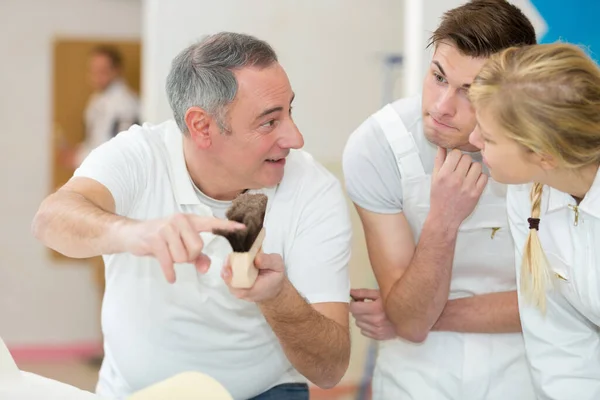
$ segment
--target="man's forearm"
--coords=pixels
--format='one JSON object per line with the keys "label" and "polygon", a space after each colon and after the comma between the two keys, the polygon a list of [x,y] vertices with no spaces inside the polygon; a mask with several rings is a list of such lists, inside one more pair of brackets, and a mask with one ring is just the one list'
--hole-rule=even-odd
{"label": "man's forearm", "polygon": [[516,290],[507,292],[492,293],[459,299],[449,300],[440,317],[435,324],[432,329],[436,331],[449,331],[471,333],[506,333],[521,332],[521,328]]}
{"label": "man's forearm", "polygon": [[419,342],[424,340],[431,328],[438,319],[447,302],[451,278],[456,238],[458,229],[454,227],[445,227],[430,216],[425,223],[414,255],[408,267],[400,279],[396,281],[385,301],[385,310],[388,317],[395,326],[398,335],[409,340]]}
{"label": "man's forearm", "polygon": [[280,294],[273,299],[259,304],[264,316],[278,338],[287,357],[295,368],[308,379],[315,384],[323,388],[330,388],[336,385],[346,372],[349,363],[350,351],[349,329],[326,317],[317,311],[303,299],[290,282],[286,279]]}
{"label": "man's forearm", "polygon": [[49,196],[42,204],[34,219],[32,229],[35,236],[47,246],[69,257],[78,258],[86,258],[106,254],[121,253],[123,241],[112,234],[120,224],[127,224],[129,220],[103,210],[82,196],[74,192],[62,191]]}

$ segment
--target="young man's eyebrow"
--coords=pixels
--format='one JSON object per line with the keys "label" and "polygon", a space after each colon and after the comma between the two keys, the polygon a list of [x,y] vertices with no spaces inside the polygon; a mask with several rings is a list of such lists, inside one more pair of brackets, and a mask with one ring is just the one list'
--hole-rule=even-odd
{"label": "young man's eyebrow", "polygon": [[[447,76],[443,68],[439,62],[434,60],[434,61],[431,62],[435,65],[436,65],[442,75]],[[465,89],[469,89],[471,86],[471,84],[470,83],[466,83],[461,86],[461,87]]]}

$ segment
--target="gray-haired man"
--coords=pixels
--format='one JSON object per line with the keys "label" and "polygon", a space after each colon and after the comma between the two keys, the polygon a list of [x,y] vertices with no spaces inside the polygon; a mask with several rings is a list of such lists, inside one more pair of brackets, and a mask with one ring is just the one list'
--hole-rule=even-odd
{"label": "gray-haired man", "polygon": [[[185,370],[206,372],[226,386],[235,399],[308,399],[307,379],[326,389],[338,383],[348,367],[350,347],[348,322],[350,223],[340,183],[302,150],[303,139],[290,114],[294,95],[287,77],[270,45],[250,36],[220,32],[182,51],[174,60],[167,82],[167,93],[175,118],[160,125],[135,126],[93,151],[66,185],[43,202],[34,222],[34,234],[47,246],[71,257],[105,256],[107,284],[102,315],[105,355],[97,390],[106,397],[124,397],[132,392]],[[263,193],[269,198],[265,220],[266,238],[254,265],[261,271],[252,289],[231,289],[227,258],[232,249],[225,238],[211,234],[213,229],[240,229],[235,223],[223,220],[232,200],[242,192]]]}

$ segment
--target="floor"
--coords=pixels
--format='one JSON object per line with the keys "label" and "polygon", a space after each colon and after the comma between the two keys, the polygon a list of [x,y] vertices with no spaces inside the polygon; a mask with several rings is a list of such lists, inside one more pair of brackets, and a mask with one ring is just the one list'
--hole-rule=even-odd
{"label": "floor", "polygon": [[[88,362],[76,360],[68,361],[35,361],[21,362],[17,364],[21,370],[33,373],[69,384],[84,390],[94,391],[98,375],[98,367]],[[311,390],[311,400],[364,400],[356,398],[356,387],[340,386],[327,391],[317,389]]]}

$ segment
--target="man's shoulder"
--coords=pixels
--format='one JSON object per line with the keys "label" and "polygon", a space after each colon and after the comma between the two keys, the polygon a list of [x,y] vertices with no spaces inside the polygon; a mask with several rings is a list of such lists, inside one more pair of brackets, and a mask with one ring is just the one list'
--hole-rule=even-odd
{"label": "man's shoulder", "polygon": [[395,100],[394,102],[390,103],[391,107],[396,111],[408,131],[409,130],[413,135],[421,134],[420,128],[418,133],[413,131],[422,121],[422,103],[421,96],[413,96]]}
{"label": "man's shoulder", "polygon": [[141,140],[164,139],[169,136],[172,135],[175,130],[176,126],[175,122],[171,120],[168,120],[157,124],[146,122],[139,124],[135,124],[126,130],[121,132],[114,137],[120,137],[124,135],[128,136],[132,140]]}
{"label": "man's shoulder", "polygon": [[[321,202],[325,202],[336,201],[337,198],[343,198],[344,196],[341,184],[339,180],[331,171],[318,161],[309,153],[303,150],[292,150],[288,156],[286,162],[284,176],[277,188],[277,198],[294,204],[292,207],[299,211],[310,204],[317,204]],[[290,210],[290,205],[288,204],[286,209]]]}
{"label": "man's shoulder", "polygon": [[309,183],[314,187],[322,187],[334,184],[338,184],[339,182],[332,172],[319,162],[309,153],[303,150],[292,150],[287,158],[284,176],[282,183],[294,185],[302,183]]}
{"label": "man's shoulder", "polygon": [[[392,149],[387,136],[399,134],[396,129],[386,134],[381,126],[377,121],[376,115],[384,109],[382,108],[373,114],[366,120],[351,134],[344,151],[344,162],[359,161],[370,164],[376,164],[381,168],[386,167],[396,169],[396,161],[393,150],[407,150],[405,149]],[[424,136],[422,124],[421,100],[419,96],[398,99],[384,107],[391,107],[399,117],[407,132],[411,134],[419,152],[428,158],[431,145]]]}
{"label": "man's shoulder", "polygon": [[414,96],[398,99],[388,104],[370,116],[357,131],[357,136],[362,136],[363,140],[368,138],[386,138],[382,128],[377,122],[376,115],[385,108],[390,107],[394,110],[407,131],[411,133],[417,142],[423,136],[422,123],[421,96]]}
{"label": "man's shoulder", "polygon": [[276,190],[272,210],[281,217],[272,222],[288,228],[298,224],[305,226],[319,227],[325,221],[334,221],[338,229],[345,229],[349,223],[349,219],[346,208],[347,202],[341,183],[334,173],[336,166],[326,166],[319,162],[308,152],[301,150],[293,150],[287,157],[284,176]]}
{"label": "man's shoulder", "polygon": [[270,218],[272,224],[287,229],[301,220],[305,223],[312,221],[324,212],[333,215],[337,215],[344,210],[340,205],[346,201],[340,182],[333,173],[320,163],[308,152],[301,150],[292,150],[286,160],[284,175],[274,194],[271,212],[277,214],[278,218]]}
{"label": "man's shoulder", "polygon": [[[412,137],[414,144],[422,162],[426,172],[431,173],[433,169],[433,162],[437,150],[437,146],[430,142],[425,135],[423,125],[422,101],[421,96],[416,96],[399,99],[390,104],[391,106],[399,116],[406,130]],[[409,149],[398,149],[397,150],[405,151]],[[403,142],[407,144],[411,142]]]}
{"label": "man's shoulder", "polygon": [[156,149],[167,149],[168,143],[176,138],[177,135],[181,135],[174,121],[168,120],[159,124],[145,123],[140,125],[136,124],[116,135],[110,142],[115,146],[121,146],[132,147],[132,150],[136,148],[144,148],[145,150]]}
{"label": "man's shoulder", "polygon": [[[391,116],[388,112],[390,107],[398,114],[403,125],[414,137],[419,154],[423,147],[421,117],[421,104],[420,97],[412,97],[399,99],[385,106],[387,115],[382,115],[384,123],[380,124],[378,115],[383,109],[377,111],[369,116],[350,136],[344,149],[343,158],[343,165],[345,184],[345,188],[353,202],[365,209],[380,213],[396,213],[402,210],[402,178],[395,153],[399,148],[393,148],[388,137],[400,134],[401,130],[394,126],[388,133],[384,132],[385,120]],[[403,146],[411,141],[399,141]]]}
{"label": "man's shoulder", "polygon": [[[398,115],[405,126],[407,130],[414,130],[422,120],[421,103],[421,96],[413,96],[415,97],[410,97],[398,99],[393,102],[388,104],[369,116],[359,127],[353,134],[353,136],[363,138],[363,140],[371,137],[383,135],[381,128],[377,123],[375,119],[376,114],[380,112],[385,108],[391,106]],[[410,132],[414,134],[421,134],[420,129],[417,130],[420,132]]]}

